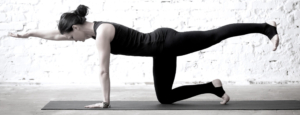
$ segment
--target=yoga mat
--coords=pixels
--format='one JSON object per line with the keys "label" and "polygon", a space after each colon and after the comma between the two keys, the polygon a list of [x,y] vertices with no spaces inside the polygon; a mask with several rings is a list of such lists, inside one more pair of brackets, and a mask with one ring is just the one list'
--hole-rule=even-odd
{"label": "yoga mat", "polygon": [[89,105],[102,102],[103,101],[51,101],[42,108],[41,110],[300,110],[300,101],[298,100],[258,100],[238,101],[232,100],[234,101],[230,101],[225,105],[221,105],[219,102],[221,101],[178,101],[172,104],[161,104],[157,101],[111,101],[111,108],[85,108],[86,105]]}

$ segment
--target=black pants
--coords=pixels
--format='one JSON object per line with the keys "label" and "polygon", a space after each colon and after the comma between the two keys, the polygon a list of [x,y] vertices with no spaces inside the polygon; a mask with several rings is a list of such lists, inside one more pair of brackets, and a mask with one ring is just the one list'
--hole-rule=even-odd
{"label": "black pants", "polygon": [[172,89],[172,86],[174,81],[176,70],[176,57],[204,49],[214,45],[225,39],[230,37],[252,33],[259,33],[265,35],[270,39],[275,35],[274,32],[275,27],[270,26],[266,23],[236,23],[234,24],[230,24],[214,29],[206,31],[194,31],[178,32],[172,29],[168,29],[164,28],[167,32],[166,39],[164,45],[164,55],[158,56],[153,57],[153,66],[154,84],[157,98],[160,103],[165,104],[169,104],[201,94],[206,93],[211,93],[220,97],[223,95],[216,93],[216,89],[211,83],[192,85],[188,85],[182,86]]}

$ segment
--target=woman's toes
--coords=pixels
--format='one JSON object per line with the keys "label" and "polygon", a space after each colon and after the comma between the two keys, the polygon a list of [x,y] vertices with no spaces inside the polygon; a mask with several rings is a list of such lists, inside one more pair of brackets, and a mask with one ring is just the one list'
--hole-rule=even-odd
{"label": "woman's toes", "polygon": [[222,97],[223,101],[220,102],[220,104],[226,104],[228,101],[229,103],[230,97],[225,93]]}
{"label": "woman's toes", "polygon": [[276,27],[276,22],[274,21],[267,21],[266,23],[272,26]]}
{"label": "woman's toes", "polygon": [[[212,83],[215,88],[220,87],[222,87],[222,83],[220,79],[216,79],[212,81]],[[219,103],[221,104],[226,104],[230,99],[230,97],[225,93],[224,93],[222,97],[220,97],[224,100]],[[224,91],[223,89],[223,92],[226,92]],[[219,90],[220,90],[220,89],[219,88]]]}
{"label": "woman's toes", "polygon": [[271,40],[271,41],[274,45],[273,51],[275,51],[277,48],[279,44],[279,38],[277,33]]}
{"label": "woman's toes", "polygon": [[270,28],[267,30],[265,31],[267,32],[266,35],[270,38],[272,36],[274,37],[271,38],[271,42],[272,42],[274,46],[273,50],[274,52],[277,48],[279,44],[279,38],[276,28],[277,26],[276,22],[274,21],[267,21],[266,23],[271,26],[275,27],[275,29],[273,28],[272,27],[273,30],[270,29],[272,28]]}

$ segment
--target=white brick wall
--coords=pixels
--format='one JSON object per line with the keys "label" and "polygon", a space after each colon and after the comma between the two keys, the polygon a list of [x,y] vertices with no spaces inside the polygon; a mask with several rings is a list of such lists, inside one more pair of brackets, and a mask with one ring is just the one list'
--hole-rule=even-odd
{"label": "white brick wall", "polygon": [[[275,20],[278,24],[278,31],[280,35],[281,42],[276,52],[271,51],[273,47],[267,37],[260,34],[249,34],[230,38],[219,43],[207,49],[178,57],[175,84],[190,84],[207,82],[217,78],[221,79],[224,84],[235,84],[239,85],[258,84],[300,84],[300,28],[300,0],[232,0],[228,1],[216,0],[198,1],[200,0],[126,0],[126,2],[121,0],[0,0],[0,85],[21,85],[70,84],[92,84],[99,85],[99,73],[97,53],[93,38],[83,43],[66,41],[51,41],[32,37],[28,39],[19,39],[6,36],[8,32],[24,32],[31,29],[57,29],[57,23],[62,13],[73,10],[80,4],[84,4],[90,7],[89,15],[87,17],[89,21],[99,20],[115,22],[129,27],[145,33],[150,32],[160,27],[169,27],[181,31],[208,30],[232,23],[262,23],[268,20]],[[111,85],[124,85],[153,84],[152,67],[152,58],[148,57],[136,57],[117,55],[111,55],[110,75],[111,81]]]}

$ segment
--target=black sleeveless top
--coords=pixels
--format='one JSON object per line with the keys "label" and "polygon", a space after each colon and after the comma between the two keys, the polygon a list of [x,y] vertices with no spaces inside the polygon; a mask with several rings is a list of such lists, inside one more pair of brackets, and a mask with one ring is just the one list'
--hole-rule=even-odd
{"label": "black sleeveless top", "polygon": [[[159,31],[148,33],[143,33],[119,24],[113,22],[101,21],[94,21],[94,31],[96,36],[97,36],[96,29],[103,23],[107,23],[112,24],[115,28],[115,35],[113,39],[110,43],[111,51],[112,54],[120,54],[134,56],[153,56],[158,55],[162,52],[163,44],[164,40],[161,35],[160,38],[158,34],[160,33]],[[95,35],[94,37],[93,35],[93,39],[96,39]]]}

